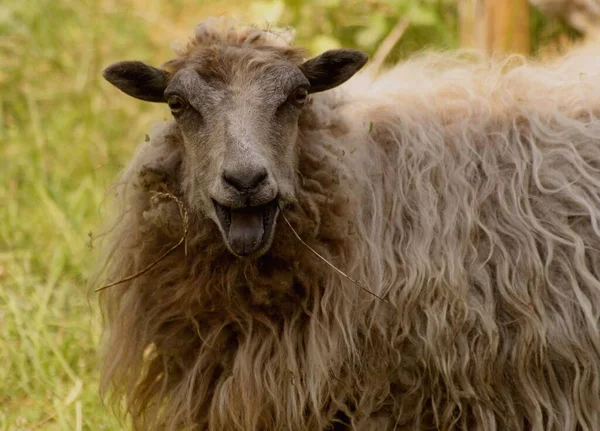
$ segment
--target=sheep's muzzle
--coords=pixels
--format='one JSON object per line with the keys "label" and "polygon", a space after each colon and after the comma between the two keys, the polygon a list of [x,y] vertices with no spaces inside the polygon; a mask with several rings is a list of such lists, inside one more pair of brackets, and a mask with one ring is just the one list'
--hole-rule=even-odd
{"label": "sheep's muzzle", "polygon": [[241,257],[245,257],[266,252],[272,241],[276,221],[279,211],[277,198],[269,203],[257,206],[251,206],[240,208],[230,208],[213,201],[223,237],[224,240],[229,249],[236,255]]}

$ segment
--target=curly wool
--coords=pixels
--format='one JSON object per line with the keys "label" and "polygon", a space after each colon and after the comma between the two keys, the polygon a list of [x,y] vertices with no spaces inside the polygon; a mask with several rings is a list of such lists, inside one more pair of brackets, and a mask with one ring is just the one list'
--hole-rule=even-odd
{"label": "curly wool", "polygon": [[[136,430],[317,430],[343,419],[349,429],[594,430],[600,422],[600,230],[597,223],[600,216],[600,55],[581,51],[548,66],[529,63],[519,57],[490,61],[466,55],[429,54],[407,61],[372,81],[366,72],[333,91],[315,95],[300,119],[297,204],[285,210],[288,219],[307,243],[336,266],[390,302],[375,299],[326,266],[295,238],[288,226],[279,222],[272,250],[257,260],[237,259],[228,253],[213,222],[200,214],[190,214],[188,242],[142,276],[101,293],[107,335],[102,384],[118,403],[122,396]],[[141,270],[179,240],[183,229],[176,204],[151,197],[165,185],[185,201],[181,138],[174,122],[167,122],[140,148],[117,187],[117,224],[108,232],[102,262],[107,280],[118,280]]]}

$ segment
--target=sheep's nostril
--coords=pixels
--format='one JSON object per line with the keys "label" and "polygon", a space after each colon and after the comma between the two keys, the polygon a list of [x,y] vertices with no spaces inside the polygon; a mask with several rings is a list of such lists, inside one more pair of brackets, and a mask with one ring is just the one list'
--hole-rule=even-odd
{"label": "sheep's nostril", "polygon": [[239,191],[247,191],[255,189],[266,179],[268,175],[267,170],[263,167],[253,169],[225,170],[222,175],[224,182]]}

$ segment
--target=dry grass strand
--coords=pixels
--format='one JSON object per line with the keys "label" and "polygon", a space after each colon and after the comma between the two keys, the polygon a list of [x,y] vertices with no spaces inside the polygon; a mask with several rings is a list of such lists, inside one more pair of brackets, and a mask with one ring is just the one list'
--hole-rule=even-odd
{"label": "dry grass strand", "polygon": [[171,199],[178,205],[179,211],[184,227],[184,231],[180,239],[176,244],[166,251],[155,260],[140,271],[132,275],[110,283],[95,289],[95,292],[100,292],[111,287],[127,282],[131,281],[139,277],[149,271],[159,263],[167,256],[175,250],[185,242],[185,255],[187,255],[187,241],[186,243],[189,227],[189,222],[188,213],[184,205],[176,195],[168,191],[164,192],[153,192],[153,198],[159,197],[163,197]]}

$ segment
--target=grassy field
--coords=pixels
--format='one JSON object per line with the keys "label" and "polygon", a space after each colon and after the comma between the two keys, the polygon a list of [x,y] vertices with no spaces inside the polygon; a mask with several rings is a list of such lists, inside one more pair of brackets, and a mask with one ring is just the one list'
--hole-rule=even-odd
{"label": "grassy field", "polygon": [[[166,107],[138,102],[121,94],[101,79],[101,69],[115,60],[138,59],[157,64],[171,56],[170,44],[173,39],[185,40],[196,22],[209,15],[232,14],[240,19],[257,23],[280,18],[283,6],[282,0],[248,4],[227,0],[216,2],[174,0],[3,0],[0,4],[0,430],[120,430],[128,427],[118,423],[101,403],[98,394],[98,348],[100,341],[100,321],[95,297],[86,291],[86,281],[94,256],[93,236],[102,220],[104,193],[145,135],[150,124],[167,116]],[[298,39],[310,42],[314,52],[339,43],[322,35],[312,39],[311,29],[307,27]],[[373,47],[384,34],[362,34],[356,40],[369,40]],[[417,16],[424,25],[436,25],[426,13]],[[440,38],[451,30],[442,28],[437,34]],[[328,0],[328,8],[340,2]]]}

